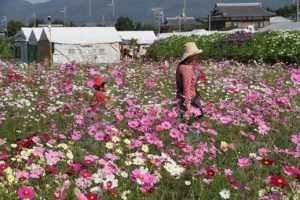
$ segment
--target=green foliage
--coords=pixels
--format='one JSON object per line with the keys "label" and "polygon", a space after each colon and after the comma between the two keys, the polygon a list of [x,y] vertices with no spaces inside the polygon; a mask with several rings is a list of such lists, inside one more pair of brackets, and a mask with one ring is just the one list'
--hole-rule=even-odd
{"label": "green foliage", "polygon": [[35,27],[33,26],[37,27],[39,23],[40,24],[45,24],[45,23],[44,19],[36,18],[38,19],[36,19],[32,21],[31,22],[29,25],[29,27]]}
{"label": "green foliage", "polygon": [[22,28],[20,27],[22,27],[26,26],[22,23],[18,21],[12,21],[14,20],[8,22],[8,29],[7,27],[8,31],[8,36],[11,37],[9,36],[14,36],[17,32],[18,31]]}
{"label": "green foliage", "polygon": [[13,57],[12,45],[11,42],[7,41],[0,41],[0,59],[12,59]]}
{"label": "green foliage", "polygon": [[120,16],[117,20],[117,21],[115,25],[116,29],[119,31],[130,30],[134,30],[134,24],[132,20],[127,16]]}
{"label": "green foliage", "polygon": [[199,48],[203,49],[203,53],[200,55],[204,58],[209,58],[219,60],[230,59],[234,59],[245,62],[252,60],[262,60],[268,63],[274,63],[280,61],[288,63],[300,63],[300,49],[298,48],[300,43],[300,32],[296,31],[291,31],[287,32],[280,32],[258,33],[254,35],[252,39],[239,43],[238,47],[235,43],[226,43],[225,40],[228,35],[223,33],[218,33],[207,36],[192,36],[188,37],[184,36],[174,36],[165,40],[155,43],[150,49],[148,56],[153,59],[156,59],[161,56],[164,57],[178,57],[182,55],[183,45],[187,42],[194,41]]}

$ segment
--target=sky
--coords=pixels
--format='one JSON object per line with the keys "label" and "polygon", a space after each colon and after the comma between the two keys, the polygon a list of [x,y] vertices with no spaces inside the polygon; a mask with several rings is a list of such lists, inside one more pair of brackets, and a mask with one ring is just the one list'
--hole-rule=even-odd
{"label": "sky", "polygon": [[38,3],[50,1],[48,0],[25,0],[32,3]]}

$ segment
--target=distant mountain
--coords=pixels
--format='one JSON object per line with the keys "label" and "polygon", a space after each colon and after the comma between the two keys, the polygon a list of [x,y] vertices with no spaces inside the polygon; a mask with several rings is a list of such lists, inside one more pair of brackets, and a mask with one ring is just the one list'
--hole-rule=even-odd
{"label": "distant mountain", "polygon": [[[0,18],[5,15],[8,20],[17,20],[25,23],[27,17],[30,22],[34,11],[37,17],[46,19],[48,14],[51,13],[52,18],[62,20],[64,19],[62,11],[64,7],[66,7],[67,13],[67,21],[72,21],[77,24],[85,24],[89,22],[93,22],[98,24],[104,21],[106,25],[111,25],[112,21],[112,7],[108,6],[111,2],[111,0],[52,0],[48,2],[33,4],[24,0],[0,0]],[[116,7],[115,8],[115,20],[119,16],[128,16],[136,22],[137,21],[152,23],[156,23],[153,14],[152,16],[151,8],[162,7],[164,11],[165,16],[177,16],[182,13],[182,0],[115,0]],[[275,9],[291,4],[294,0],[260,0],[262,1],[254,0],[187,0],[187,15],[197,17],[207,16],[217,2],[225,3],[240,2],[261,2],[265,7],[269,7]],[[92,18],[89,17],[89,2],[91,2]]]}

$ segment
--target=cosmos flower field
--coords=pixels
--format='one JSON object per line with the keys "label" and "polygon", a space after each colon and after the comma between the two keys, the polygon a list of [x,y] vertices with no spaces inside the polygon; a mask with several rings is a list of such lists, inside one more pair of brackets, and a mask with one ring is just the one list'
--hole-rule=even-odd
{"label": "cosmos flower field", "polygon": [[[177,60],[168,58],[168,62],[133,61],[114,65],[80,65],[73,63],[52,67],[40,64],[18,65],[8,64],[0,67],[0,197],[6,199],[78,199],[82,200],[109,199],[167,199],[171,200],[186,199],[192,200],[201,199],[291,199],[296,200],[300,199],[300,73],[298,65],[278,63],[272,65],[254,61],[246,64],[230,60],[219,62],[209,60],[200,62],[200,66],[195,66],[196,70],[200,69],[206,75],[199,76],[198,89],[201,94],[204,114],[203,118],[196,120],[188,117],[175,108],[175,71]],[[112,100],[112,105],[107,110],[101,121],[93,121],[90,116],[89,102],[93,94],[93,79],[100,74],[109,76],[107,98]]]}

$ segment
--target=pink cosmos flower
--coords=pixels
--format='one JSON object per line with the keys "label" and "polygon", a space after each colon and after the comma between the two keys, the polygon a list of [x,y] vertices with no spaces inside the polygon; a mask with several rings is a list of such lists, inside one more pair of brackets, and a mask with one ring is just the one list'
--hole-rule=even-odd
{"label": "pink cosmos flower", "polygon": [[227,176],[231,176],[233,173],[234,172],[230,169],[224,169],[224,174]]}
{"label": "pink cosmos flower", "polygon": [[242,157],[238,159],[237,164],[238,166],[243,168],[248,167],[251,165],[250,160],[251,159],[244,157]]}
{"label": "pink cosmos flower", "polygon": [[81,125],[85,124],[84,123],[84,119],[82,115],[76,115],[74,116],[76,123],[76,124]]}
{"label": "pink cosmos flower", "polygon": [[33,168],[30,172],[30,177],[32,178],[36,178],[36,179],[40,178],[43,172],[41,168],[37,167],[35,168]]}
{"label": "pink cosmos flower", "polygon": [[228,124],[232,122],[232,117],[228,115],[226,116],[224,116],[220,117],[220,119],[221,123],[226,124]]}
{"label": "pink cosmos flower", "polygon": [[81,188],[86,188],[90,186],[91,186],[92,183],[90,179],[84,178],[79,178],[75,180],[76,185]]}
{"label": "pink cosmos flower", "polygon": [[27,171],[19,170],[17,168],[16,178],[22,182],[23,181],[29,178],[29,173]]}
{"label": "pink cosmos flower", "polygon": [[296,135],[292,135],[291,139],[291,143],[292,142],[297,145],[298,144],[300,143],[300,133],[297,134],[299,135],[294,134]]}
{"label": "pink cosmos flower", "polygon": [[260,148],[259,150],[258,148],[258,153],[260,156],[264,156],[268,155],[270,151],[268,149],[264,148]]}
{"label": "pink cosmos flower", "polygon": [[88,200],[88,199],[83,193],[79,192],[77,195],[77,200]]}
{"label": "pink cosmos flower", "polygon": [[48,164],[50,165],[54,165],[60,160],[59,155],[59,153],[51,150],[49,150],[49,151],[45,153],[45,157],[47,161]]}
{"label": "pink cosmos flower", "polygon": [[20,188],[17,193],[18,193],[19,197],[23,199],[30,199],[35,197],[35,193],[33,189],[31,187],[25,186],[21,188]]}
{"label": "pink cosmos flower", "polygon": [[161,123],[161,127],[166,130],[171,128],[172,127],[170,123],[171,122],[165,121]]}
{"label": "pink cosmos flower", "polygon": [[287,175],[292,176],[299,180],[300,180],[300,169],[298,169],[292,166],[285,166],[284,165],[283,170]]}
{"label": "pink cosmos flower", "polygon": [[90,67],[88,71],[91,76],[99,75],[100,73],[98,69],[94,67],[91,67],[91,69]]}
{"label": "pink cosmos flower", "polygon": [[134,121],[130,121],[128,122],[128,126],[131,128],[137,128],[139,126],[139,122],[135,120]]}
{"label": "pink cosmos flower", "polygon": [[88,80],[86,83],[86,84],[89,88],[93,88],[93,87],[95,83],[95,81],[93,80]]}
{"label": "pink cosmos flower", "polygon": [[296,84],[300,83],[300,71],[294,70],[293,70],[291,75],[291,79],[294,84]]}
{"label": "pink cosmos flower", "polygon": [[75,141],[77,141],[81,139],[81,135],[80,131],[73,131],[71,135],[71,139]]}
{"label": "pink cosmos flower", "polygon": [[267,135],[270,130],[270,129],[267,125],[263,124],[260,124],[258,128],[258,132],[263,135]]}

